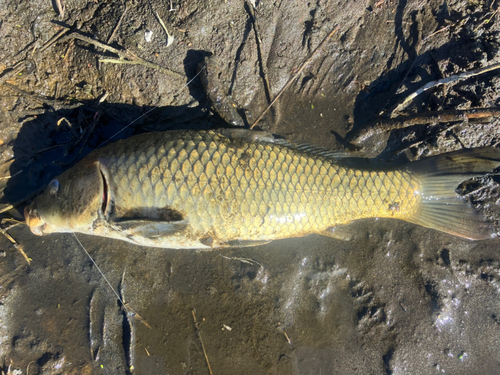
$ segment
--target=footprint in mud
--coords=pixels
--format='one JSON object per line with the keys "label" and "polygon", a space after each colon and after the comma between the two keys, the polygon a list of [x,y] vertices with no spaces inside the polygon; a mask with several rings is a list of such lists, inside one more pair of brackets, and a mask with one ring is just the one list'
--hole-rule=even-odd
{"label": "footprint in mud", "polygon": [[[380,332],[387,327],[387,316],[385,310],[385,304],[380,302],[371,289],[362,281],[353,280],[349,274],[347,268],[342,268],[333,261],[326,261],[320,258],[313,261],[306,257],[301,262],[296,272],[283,287],[283,293],[286,297],[281,309],[285,326],[289,326],[299,323],[296,318],[305,314],[300,312],[305,309],[309,314],[313,312],[313,317],[321,324],[327,319],[334,319],[342,322],[344,315],[353,313],[356,318],[353,328],[362,335],[370,334],[374,330]],[[352,318],[343,323],[352,327]]]}
{"label": "footprint in mud", "polygon": [[363,282],[356,283],[351,280],[351,294],[354,299],[353,303],[357,319],[357,329],[360,334],[365,335],[370,334],[372,330],[380,331],[382,329],[386,326],[387,316],[385,310],[385,304],[379,301],[372,290]]}
{"label": "footprint in mud", "polygon": [[253,259],[241,257],[233,257],[221,256],[226,259],[234,262],[230,263],[230,269],[232,273],[231,280],[233,285],[233,289],[236,293],[245,294],[251,297],[253,294],[263,292],[266,288],[269,277],[269,273],[262,264]]}

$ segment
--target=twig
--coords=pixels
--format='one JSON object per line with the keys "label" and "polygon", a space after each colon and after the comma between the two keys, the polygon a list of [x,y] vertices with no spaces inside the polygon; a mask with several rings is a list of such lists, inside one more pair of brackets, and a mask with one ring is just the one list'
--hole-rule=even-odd
{"label": "twig", "polygon": [[255,4],[248,4],[249,0],[247,0],[247,4],[246,8],[250,16],[256,40],[258,58],[260,74],[264,84],[264,89],[267,100],[269,104],[271,101],[271,90],[264,63],[263,62],[262,46],[262,42],[258,32],[256,21],[255,13],[253,8]]}
{"label": "twig", "polygon": [[26,197],[12,204],[6,206],[0,209],[0,214],[4,213],[12,209],[14,209],[20,206],[26,202],[30,200],[39,193],[42,189],[38,189],[38,190],[30,194]]}
{"label": "twig", "polygon": [[124,308],[129,309],[139,321],[147,327],[147,328],[152,329],[152,328],[144,318],[140,315],[131,307],[129,303],[125,303],[123,304]]}
{"label": "twig", "polygon": [[125,8],[112,33],[108,39],[107,42],[109,44],[111,43],[115,36],[116,32],[120,26],[127,11],[128,10],[127,5],[127,1],[125,1]]}
{"label": "twig", "polygon": [[[63,101],[57,101],[56,99],[59,95],[58,91],[58,86],[56,86],[56,93],[54,99],[50,99],[50,98],[40,94],[35,93],[31,93],[21,89],[18,87],[7,82],[0,83],[0,84],[5,86],[15,91],[24,96],[32,98],[38,102],[46,105],[55,111],[63,109],[73,109],[83,105],[85,103],[65,104],[64,105]],[[36,109],[25,111],[20,112],[25,116],[39,115],[47,112],[47,108],[42,108],[40,109]]]}
{"label": "twig", "polygon": [[447,25],[449,26],[446,26],[430,34],[421,41],[425,41],[434,35],[438,34],[439,33],[443,32],[450,28],[451,25]]}
{"label": "twig", "polygon": [[29,368],[32,363],[37,363],[35,361],[31,361],[27,366],[26,373],[26,375],[29,375]]}
{"label": "twig", "polygon": [[99,61],[103,63],[127,64],[136,65],[142,65],[159,71],[164,74],[177,78],[184,78],[184,75],[177,72],[145,60],[135,55],[128,50],[124,51],[119,50],[106,44],[94,39],[85,36],[75,32],[65,37],[68,39],[78,39],[94,45],[119,56],[120,58],[119,60],[113,59],[100,59]]}
{"label": "twig", "polygon": [[288,343],[288,344],[292,344],[292,343],[289,337],[285,331],[283,331],[283,333]]}
{"label": "twig", "polygon": [[59,96],[59,87],[58,82],[55,83],[54,98],[53,102],[54,107],[56,107],[58,98]]}
{"label": "twig", "polygon": [[155,15],[155,16],[165,32],[167,36],[167,43],[166,47],[168,47],[174,42],[174,38],[168,31],[166,26],[161,18],[157,12],[153,8],[150,2],[151,9]]}
{"label": "twig", "polygon": [[196,318],[195,311],[193,308],[192,313],[193,318],[195,325],[195,327],[197,331],[198,335],[206,361],[209,371],[210,375],[214,375],[213,374],[208,358],[204,344],[201,336],[201,332],[199,326],[199,324]]}
{"label": "twig", "polygon": [[289,87],[292,84],[302,71],[309,63],[315,55],[339,28],[337,25],[325,38],[316,48],[311,54],[309,58],[302,64],[297,72],[284,86],[273,100],[268,106],[259,116],[256,120],[250,127],[250,129],[253,129],[269,110],[279,98]]}
{"label": "twig", "polygon": [[9,179],[14,177],[22,172],[22,170],[20,170],[13,175],[0,177],[0,181],[1,180]]}
{"label": "twig", "polygon": [[[78,152],[73,159],[65,163],[57,164],[61,166],[66,166],[72,164],[80,155],[84,147],[93,131],[95,127],[99,121],[102,115],[102,112],[97,111],[99,112],[96,112],[89,131],[88,131],[87,135],[82,143]],[[74,147],[76,148],[76,144]]]}
{"label": "twig", "polygon": [[[19,111],[19,114],[23,115],[21,117],[38,116],[47,113],[47,109],[45,108],[35,108],[37,109]],[[85,103],[80,102],[78,103],[65,105],[60,102],[58,102],[57,107],[53,109],[56,110],[68,110],[77,108],[84,105]]]}
{"label": "twig", "polygon": [[489,72],[500,68],[500,63],[496,63],[476,70],[464,72],[462,73],[438,80],[429,82],[422,87],[405,98],[404,101],[400,104],[392,111],[391,118],[393,118],[407,106],[415,97],[432,88],[442,85],[463,80],[475,76]]}
{"label": "twig", "polygon": [[54,0],[57,10],[61,19],[64,18],[64,7],[61,2],[61,0]]}
{"label": "twig", "polygon": [[479,25],[474,29],[474,33],[475,32],[482,27],[483,27],[483,25],[488,23],[493,19],[500,9],[500,6],[498,9],[494,11],[492,15],[489,19],[485,20]]}
{"label": "twig", "polygon": [[2,218],[0,221],[1,224],[9,223],[9,222],[13,224],[6,228],[5,229],[5,230],[9,230],[14,227],[21,224],[25,224],[25,221],[20,221],[13,218]]}
{"label": "twig", "polygon": [[465,110],[458,110],[434,112],[430,112],[418,115],[401,117],[393,119],[379,119],[371,123],[364,128],[351,134],[346,137],[349,142],[356,144],[360,144],[369,138],[374,135],[408,127],[416,125],[435,125],[441,123],[446,123],[460,121],[467,121],[475,119],[487,119],[493,117],[500,117],[500,107],[494,107],[492,108],[481,108]]}
{"label": "twig", "polygon": [[[0,83],[3,83],[11,77],[20,73],[25,69],[26,61],[27,63],[28,58],[24,58],[16,63],[10,68],[6,69],[0,73]],[[70,30],[68,29],[63,29],[56,34],[39,49],[38,50],[37,55],[39,55],[48,48]]]}
{"label": "twig", "polygon": [[68,28],[66,28],[61,30],[56,34],[48,41],[44,44],[44,46],[39,49],[38,52],[39,53],[44,51],[48,48],[53,44],[65,34],[69,32],[71,30]]}
{"label": "twig", "polygon": [[[21,245],[19,245],[15,239],[7,232],[7,230],[18,224],[14,224],[5,229],[0,228],[0,233],[4,235],[20,253],[29,265],[31,264],[31,260],[24,251]],[[22,222],[18,223],[20,224],[24,222]]]}
{"label": "twig", "polygon": [[74,47],[75,43],[74,40],[71,40],[64,54],[63,61],[64,64],[67,68],[69,64],[69,56],[71,52]]}
{"label": "twig", "polygon": [[18,87],[7,82],[4,82],[1,84],[15,91],[24,96],[32,98],[39,102],[43,104],[51,105],[51,101],[53,104],[53,100],[51,100],[47,97],[39,94],[33,93],[28,92],[19,88]]}

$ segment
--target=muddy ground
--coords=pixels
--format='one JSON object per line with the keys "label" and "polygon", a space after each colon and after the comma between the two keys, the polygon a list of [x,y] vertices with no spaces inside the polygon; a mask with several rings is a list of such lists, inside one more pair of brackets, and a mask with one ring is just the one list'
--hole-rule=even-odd
{"label": "muddy ground", "polygon": [[[346,242],[314,235],[306,238],[276,241],[264,246],[203,252],[143,248],[126,243],[81,235],[77,236],[124,301],[148,323],[141,322],[130,310],[125,310],[72,235],[33,236],[24,224],[8,230],[31,260],[30,266],[6,237],[0,235],[0,370],[7,374],[287,374],[496,374],[500,372],[500,256],[498,239],[472,242],[403,222],[370,219],[358,223],[352,240]],[[1,0],[0,5],[0,157],[2,164],[2,196],[3,205],[23,200],[91,150],[109,141],[148,131],[182,128],[212,128],[224,126],[221,116],[212,109],[208,96],[235,109],[243,126],[251,124],[331,30],[338,28],[258,126],[263,130],[334,150],[346,150],[338,137],[365,126],[425,83],[500,62],[497,1],[373,1],[216,1],[210,0],[152,1],[62,0],[64,14],[58,15],[49,1]],[[469,147],[496,146],[500,140],[499,119],[489,118],[480,123],[466,122],[416,126],[371,139],[362,151],[380,161],[403,161]],[[495,71],[434,89],[417,97],[404,113],[408,114],[498,106],[500,81]],[[492,219],[498,218],[499,178],[490,177],[474,183],[469,198]],[[175,72],[160,71],[146,66],[102,62],[119,56],[73,35],[89,37]],[[209,55],[208,95],[196,71]],[[65,29],[67,33],[48,47],[46,42]],[[20,217],[15,209],[4,217]],[[158,19],[162,20],[171,36],[167,36]]]}

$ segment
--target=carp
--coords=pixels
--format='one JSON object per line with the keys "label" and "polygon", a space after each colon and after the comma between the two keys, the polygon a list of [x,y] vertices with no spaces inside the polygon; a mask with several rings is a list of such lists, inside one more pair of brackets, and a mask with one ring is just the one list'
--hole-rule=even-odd
{"label": "carp", "polygon": [[221,247],[257,245],[277,239],[305,236],[314,233],[331,235],[334,228],[358,219],[379,217],[398,219],[473,240],[486,239],[495,235],[495,227],[454,191],[460,183],[475,176],[489,173],[500,165],[500,150],[492,148],[463,150],[425,159],[392,169],[375,169],[357,168],[330,153],[276,138],[268,133],[237,129],[170,131],[138,135],[93,151],[74,166],[49,183],[44,192],[25,208],[25,218],[32,232],[37,235],[61,232],[77,232],[123,240],[145,246],[182,249],[208,249]]}

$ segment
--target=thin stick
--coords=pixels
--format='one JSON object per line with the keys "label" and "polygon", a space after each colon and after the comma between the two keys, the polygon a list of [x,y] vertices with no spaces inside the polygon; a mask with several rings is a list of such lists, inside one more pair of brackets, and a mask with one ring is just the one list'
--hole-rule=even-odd
{"label": "thin stick", "polygon": [[13,175],[8,176],[0,177],[0,181],[1,180],[9,179],[14,177],[22,172],[22,170],[20,170]]}
{"label": "thin stick", "polygon": [[64,34],[68,33],[70,29],[66,28],[66,29],[61,30],[56,34],[48,41],[44,44],[44,46],[39,49],[38,52],[39,53],[44,51],[48,48],[64,35]]}
{"label": "thin stick", "polygon": [[447,26],[442,28],[430,34],[421,41],[425,41],[434,35],[438,34],[439,33],[443,32],[450,28],[451,25],[449,25]]}
{"label": "thin stick", "polygon": [[346,137],[348,141],[355,144],[359,144],[376,134],[385,133],[393,130],[400,129],[416,125],[433,125],[441,123],[486,119],[493,117],[500,117],[500,107],[494,107],[492,108],[481,108],[465,110],[460,110],[433,112],[411,116],[401,117],[393,119],[380,119],[373,122],[358,131],[353,133]]}
{"label": "thin stick", "polygon": [[57,102],[59,94],[59,86],[57,81],[55,84],[54,97],[54,101],[53,99],[54,104],[54,108],[57,104]]}
{"label": "thin stick", "polygon": [[35,363],[35,361],[31,361],[28,365],[26,371],[26,375],[29,375],[29,368],[32,363]]}
{"label": "thin stick", "polygon": [[250,129],[253,129],[269,110],[279,98],[289,87],[292,84],[302,71],[309,63],[315,55],[339,28],[337,25],[325,38],[316,48],[311,54],[309,58],[302,64],[297,72],[285,85],[280,91],[275,98],[268,106],[260,115],[256,120],[250,127]]}
{"label": "thin stick", "polygon": [[209,361],[206,351],[201,335],[201,333],[197,319],[196,318],[195,311],[193,308],[192,312],[193,318],[198,335],[206,361],[209,371],[210,375],[214,375],[213,374]]}
{"label": "thin stick", "polygon": [[114,38],[116,33],[116,32],[120,26],[127,11],[128,10],[127,5],[127,1],[125,1],[125,8],[123,12],[112,33],[108,39],[107,43],[110,44]]}
{"label": "thin stick", "polygon": [[167,36],[167,43],[166,47],[169,47],[174,41],[174,37],[169,33],[165,24],[157,12],[153,8],[150,2],[150,5],[152,9],[155,16],[159,22],[165,32]]}
{"label": "thin stick", "polygon": [[56,5],[57,10],[61,19],[64,18],[64,4],[63,6],[60,0],[54,0],[54,1]]}
{"label": "thin stick", "polygon": [[262,42],[258,33],[255,14],[254,9],[252,4],[248,4],[251,1],[247,0],[247,6],[246,7],[251,19],[252,25],[254,32],[256,40],[257,50],[258,55],[259,67],[263,81],[266,98],[269,104],[271,101],[271,90],[264,63],[263,62],[262,46]]}
{"label": "thin stick", "polygon": [[411,94],[405,98],[403,102],[396,107],[390,116],[393,118],[407,106],[415,97],[432,88],[440,86],[446,84],[460,81],[465,79],[492,71],[500,68],[500,63],[496,63],[476,70],[464,72],[462,73],[438,80],[429,82],[422,87]]}
{"label": "thin stick", "polygon": [[8,205],[0,209],[0,214],[4,213],[10,210],[20,206],[26,202],[26,201],[30,200],[42,190],[43,189],[39,189],[37,190],[26,197],[10,205]]}
{"label": "thin stick", "polygon": [[500,6],[498,9],[494,11],[492,15],[489,19],[485,20],[479,25],[474,29],[474,33],[475,32],[482,27],[483,27],[483,25],[488,23],[493,19],[500,9]]}
{"label": "thin stick", "polygon": [[[25,58],[16,63],[10,68],[6,69],[0,73],[0,83],[2,83],[9,79],[9,78],[22,72],[25,68],[26,61],[29,59]],[[63,29],[55,35],[48,41],[38,50],[37,55],[39,55],[54,43],[66,33],[70,30],[68,29]]]}
{"label": "thin stick", "polygon": [[31,260],[24,251],[21,245],[18,244],[17,241],[6,231],[24,222],[20,222],[17,224],[12,225],[5,229],[0,228],[0,233],[4,235],[20,253],[29,265],[31,264]]}
{"label": "thin stick", "polygon": [[175,77],[181,77],[181,74],[171,70],[167,68],[162,67],[158,65],[139,58],[139,60],[134,60],[112,59],[100,59],[99,62],[102,63],[125,64],[123,65],[140,65],[154,69],[164,74]]}
{"label": "thin stick", "polygon": [[[93,121],[90,126],[90,130],[88,131],[86,136],[80,147],[79,151],[78,152],[74,157],[73,159],[65,163],[56,163],[61,166],[66,166],[71,164],[76,160],[78,159],[83,149],[99,120],[102,114],[103,113],[99,111],[95,113]],[[77,142],[74,147],[75,149],[78,142],[84,137],[80,137],[80,138]]]}
{"label": "thin stick", "polygon": [[9,227],[5,228],[5,230],[9,230],[12,228],[21,224],[26,224],[26,222],[24,221],[20,221],[13,218],[2,218],[0,221],[1,224],[12,223]]}
{"label": "thin stick", "polygon": [[79,39],[83,41],[94,45],[101,48],[106,51],[112,52],[120,57],[120,60],[110,59],[104,59],[98,60],[103,63],[125,64],[138,65],[142,65],[148,68],[155,69],[164,74],[168,75],[172,77],[180,78],[184,78],[183,75],[173,70],[166,68],[154,63],[147,61],[140,57],[135,55],[129,51],[121,51],[117,49],[99,41],[85,36],[77,33],[71,33],[67,38]]}
{"label": "thin stick", "polygon": [[[14,247],[19,251],[28,264],[29,265],[31,264],[31,260],[24,251],[22,247],[16,242],[17,243],[13,243]],[[12,237],[10,238],[15,241]],[[11,236],[7,237],[8,238]],[[5,232],[4,234],[6,234]]]}
{"label": "thin stick", "polygon": [[7,82],[4,82],[1,84],[15,91],[24,96],[32,98],[37,101],[43,104],[51,105],[54,101],[45,96],[39,94],[33,93],[28,92],[19,88],[18,87]]}
{"label": "thin stick", "polygon": [[145,60],[135,55],[128,50],[124,51],[119,50],[106,44],[94,39],[85,36],[75,32],[66,37],[65,39],[78,39],[94,45],[119,56],[120,58],[119,60],[113,59],[100,59],[99,61],[103,63],[127,64],[134,65],[142,65],[159,71],[164,74],[177,78],[184,78],[184,75],[177,72]]}

